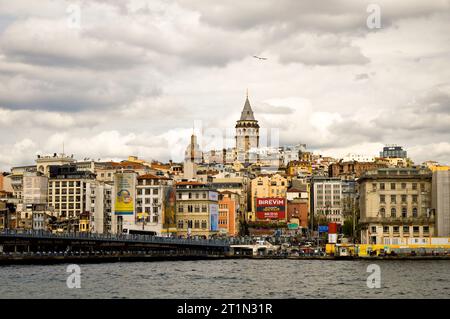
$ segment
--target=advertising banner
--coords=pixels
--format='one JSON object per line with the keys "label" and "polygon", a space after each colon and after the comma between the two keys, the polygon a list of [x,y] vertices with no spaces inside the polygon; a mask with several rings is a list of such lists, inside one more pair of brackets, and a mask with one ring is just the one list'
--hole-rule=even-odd
{"label": "advertising banner", "polygon": [[175,221],[176,201],[176,191],[174,186],[168,186],[164,188],[163,207],[164,225],[164,229],[165,228],[175,227],[176,225]]}
{"label": "advertising banner", "polygon": [[284,219],[286,215],[286,202],[285,198],[256,198],[256,217],[259,219]]}
{"label": "advertising banner", "polygon": [[115,215],[134,215],[135,190],[135,173],[117,173],[114,175],[115,195]]}
{"label": "advertising banner", "polygon": [[210,204],[210,230],[213,231],[218,231],[218,204]]}
{"label": "advertising banner", "polygon": [[318,229],[319,233],[324,233],[328,232],[328,226],[319,226]]}

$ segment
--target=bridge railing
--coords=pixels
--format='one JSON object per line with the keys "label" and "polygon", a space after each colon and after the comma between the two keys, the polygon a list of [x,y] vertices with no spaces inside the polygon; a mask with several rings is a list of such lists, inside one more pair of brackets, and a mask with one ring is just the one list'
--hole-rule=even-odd
{"label": "bridge railing", "polygon": [[37,238],[48,239],[55,239],[86,240],[118,241],[131,242],[141,242],[163,244],[191,245],[208,246],[229,246],[230,244],[229,240],[225,239],[185,239],[170,237],[163,237],[146,235],[128,234],[111,234],[89,233],[55,233],[39,230],[16,230],[6,229],[0,231],[0,236],[15,237]]}

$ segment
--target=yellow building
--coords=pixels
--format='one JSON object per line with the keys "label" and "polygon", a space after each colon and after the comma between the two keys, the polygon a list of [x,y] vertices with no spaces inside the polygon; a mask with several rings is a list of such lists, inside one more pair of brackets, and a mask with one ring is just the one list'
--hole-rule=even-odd
{"label": "yellow building", "polygon": [[390,245],[401,244],[402,240],[413,238],[423,238],[435,236],[435,217],[432,210],[431,201],[431,171],[409,168],[386,168],[367,172],[358,180],[360,200],[359,204],[360,210],[361,244],[375,244]]}
{"label": "yellow building", "polygon": [[292,176],[296,176],[301,175],[308,176],[312,175],[312,167],[310,162],[304,161],[292,161],[288,163],[286,170],[287,175]]}
{"label": "yellow building", "polygon": [[218,234],[219,229],[218,226],[219,213],[218,198],[218,192],[207,184],[202,183],[195,181],[189,182],[178,182],[176,185],[176,215],[177,235],[185,237],[196,236],[202,236],[209,237]]}
{"label": "yellow building", "polygon": [[251,180],[251,209],[248,214],[248,221],[256,221],[256,198],[286,198],[286,192],[288,187],[288,183],[287,179],[279,174],[275,174],[273,175],[261,175]]}

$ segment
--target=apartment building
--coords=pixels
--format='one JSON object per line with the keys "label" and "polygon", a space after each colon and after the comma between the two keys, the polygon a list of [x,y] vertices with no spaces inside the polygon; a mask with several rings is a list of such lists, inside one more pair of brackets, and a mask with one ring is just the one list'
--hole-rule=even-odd
{"label": "apartment building", "polygon": [[[288,187],[288,183],[287,179],[279,174],[275,174],[271,175],[261,175],[251,180],[251,210],[248,215],[248,221],[254,221],[258,219],[256,212],[257,212],[257,200],[267,198],[286,199],[286,192]],[[286,220],[286,216],[285,211],[277,215],[279,216],[284,216],[280,219]],[[286,209],[285,202],[284,204],[284,210]],[[274,217],[277,214],[273,214]]]}
{"label": "apartment building", "polygon": [[182,181],[175,184],[177,206],[176,215],[177,235],[182,237],[197,236],[202,236],[209,237],[218,234],[218,215],[219,211],[218,206],[218,192],[207,184],[194,181]]}
{"label": "apartment building", "polygon": [[218,201],[219,209],[218,226],[220,234],[224,234],[228,236],[236,236],[239,231],[238,206],[239,208],[239,194],[228,191],[219,192],[219,199]]}
{"label": "apartment building", "polygon": [[78,171],[75,165],[69,164],[69,165],[53,166],[49,166],[48,196],[48,204],[53,208],[54,216],[58,218],[59,221],[65,223],[64,229],[66,228],[70,231],[78,231],[79,229],[78,223],[80,215],[86,209],[86,189],[88,184],[95,182],[95,174],[88,171]]}
{"label": "apartment building", "polygon": [[172,185],[172,180],[166,177],[150,174],[146,174],[137,177],[136,194],[137,201],[136,205],[137,219],[134,229],[138,229],[153,232],[158,235],[161,235],[163,231],[164,217],[164,212],[163,205],[165,198],[166,188]]}
{"label": "apartment building", "polygon": [[311,205],[314,219],[319,221],[334,222],[343,225],[344,219],[342,208],[342,183],[340,178],[333,178],[317,176],[311,179],[312,189],[312,200]]}

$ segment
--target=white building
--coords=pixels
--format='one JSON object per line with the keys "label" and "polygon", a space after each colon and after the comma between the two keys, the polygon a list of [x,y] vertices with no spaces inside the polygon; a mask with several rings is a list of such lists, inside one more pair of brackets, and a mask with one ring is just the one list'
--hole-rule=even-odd
{"label": "white building", "polygon": [[360,162],[374,162],[375,160],[376,159],[372,156],[367,156],[359,154],[350,153],[341,158],[343,162],[349,162],[353,161]]}
{"label": "white building", "polygon": [[313,195],[313,208],[314,216],[316,219],[320,216],[324,216],[328,222],[335,222],[343,225],[344,220],[341,203],[342,195],[342,181],[338,178],[315,177],[312,179]]}
{"label": "white building", "polygon": [[131,229],[143,230],[156,233],[158,235],[162,235],[162,231],[164,223],[164,204],[166,189],[172,184],[172,180],[166,177],[147,174],[147,175],[138,176],[136,188],[137,204],[136,210],[137,218],[135,225]]}

